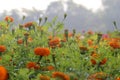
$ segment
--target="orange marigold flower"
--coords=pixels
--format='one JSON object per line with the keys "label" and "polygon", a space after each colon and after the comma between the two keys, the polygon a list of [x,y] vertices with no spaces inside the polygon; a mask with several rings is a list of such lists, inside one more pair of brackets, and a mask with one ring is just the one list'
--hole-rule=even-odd
{"label": "orange marigold flower", "polygon": [[18,39],[17,42],[17,44],[23,44],[23,40],[22,39]]}
{"label": "orange marigold flower", "polygon": [[73,35],[73,33],[68,33],[68,37],[72,37]]}
{"label": "orange marigold flower", "polygon": [[87,42],[89,46],[93,45],[93,42],[90,38]]}
{"label": "orange marigold flower", "polygon": [[10,16],[6,16],[4,20],[8,22],[13,22],[15,20]]}
{"label": "orange marigold flower", "polygon": [[32,42],[33,40],[30,36],[28,39],[28,42]]}
{"label": "orange marigold flower", "polygon": [[90,60],[93,65],[95,65],[97,62],[93,59]]}
{"label": "orange marigold flower", "polygon": [[49,76],[41,75],[40,76],[40,80],[50,80],[50,77]]}
{"label": "orange marigold flower", "polygon": [[49,41],[49,46],[53,48],[61,46],[60,45],[60,38],[57,37],[53,38],[53,39]]}
{"label": "orange marigold flower", "polygon": [[6,47],[4,45],[0,45],[0,52],[5,52],[6,51]]}
{"label": "orange marigold flower", "polygon": [[54,66],[47,66],[47,68],[50,72],[50,70],[54,70]]}
{"label": "orange marigold flower", "polygon": [[62,72],[53,72],[52,75],[53,78],[60,78],[62,80],[70,80],[70,77]]}
{"label": "orange marigold flower", "polygon": [[28,22],[24,24],[24,27],[27,28],[33,26],[33,22]]}
{"label": "orange marigold flower", "polygon": [[5,67],[1,66],[0,67],[0,80],[8,80],[8,73]]}
{"label": "orange marigold flower", "polygon": [[34,53],[37,55],[42,56],[48,56],[50,54],[50,50],[47,48],[38,47],[34,49]]}
{"label": "orange marigold flower", "polygon": [[94,32],[90,30],[87,32],[87,33],[91,35],[95,33]]}
{"label": "orange marigold flower", "polygon": [[104,65],[107,61],[107,58],[106,58],[102,59],[102,61],[100,63],[100,65]]}
{"label": "orange marigold flower", "polygon": [[34,62],[28,62],[30,63],[26,63],[28,64],[26,65],[28,69],[36,69],[36,70],[40,68],[40,66]]}
{"label": "orange marigold flower", "polygon": [[91,54],[91,57],[94,58],[98,58],[99,56],[94,50]]}
{"label": "orange marigold flower", "polygon": [[118,77],[114,80],[120,80],[120,77]]}
{"label": "orange marigold flower", "polygon": [[120,48],[120,41],[114,39],[110,41],[109,44],[112,48],[116,49]]}
{"label": "orange marigold flower", "polygon": [[81,49],[79,50],[88,51],[88,48],[84,46],[80,46],[79,48]]}
{"label": "orange marigold flower", "polygon": [[97,72],[97,73],[92,74],[89,76],[88,76],[87,80],[107,80],[104,78],[107,78],[107,75],[105,73],[101,72]]}
{"label": "orange marigold flower", "polygon": [[43,66],[42,71],[49,71],[54,70],[54,66],[46,66],[48,67],[44,67]]}

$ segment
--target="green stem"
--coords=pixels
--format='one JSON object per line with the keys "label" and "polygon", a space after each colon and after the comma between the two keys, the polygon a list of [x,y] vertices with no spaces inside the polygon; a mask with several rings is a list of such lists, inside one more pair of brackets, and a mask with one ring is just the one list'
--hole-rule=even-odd
{"label": "green stem", "polygon": [[56,68],[57,68],[56,64],[55,55],[54,53],[52,56],[53,62]]}
{"label": "green stem", "polygon": [[43,56],[40,56],[37,62],[38,65]]}

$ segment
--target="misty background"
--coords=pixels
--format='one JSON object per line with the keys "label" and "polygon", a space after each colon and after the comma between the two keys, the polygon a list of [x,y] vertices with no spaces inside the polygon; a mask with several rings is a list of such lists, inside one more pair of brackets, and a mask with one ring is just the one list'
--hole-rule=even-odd
{"label": "misty background", "polygon": [[66,2],[67,7],[65,10],[64,6],[61,1],[57,1],[53,2],[48,6],[46,10],[38,10],[33,7],[33,9],[31,10],[27,10],[29,9],[22,8],[22,15],[21,12],[19,10],[15,9],[12,10],[8,12],[9,11],[4,10],[0,15],[0,21],[4,19],[4,17],[8,15],[12,16],[15,20],[14,24],[15,22],[16,26],[18,23],[22,23],[22,16],[25,15],[26,17],[25,21],[23,22],[32,21],[38,21],[39,17],[41,17],[43,18],[47,16],[48,17],[48,21],[50,21],[56,16],[58,16],[59,20],[62,20],[65,12],[67,15],[67,17],[65,21],[64,20],[65,28],[70,30],[75,29],[79,32],[84,31],[82,30],[88,31],[86,30],[100,31],[105,32],[109,31],[113,31],[114,29],[113,21],[116,21],[118,29],[120,30],[120,10],[119,12],[120,4],[120,0],[102,0],[102,2],[104,9],[102,10],[100,9],[95,12],[94,12],[91,10],[86,9],[84,6],[80,5],[79,5],[75,3],[71,0],[70,0]]}

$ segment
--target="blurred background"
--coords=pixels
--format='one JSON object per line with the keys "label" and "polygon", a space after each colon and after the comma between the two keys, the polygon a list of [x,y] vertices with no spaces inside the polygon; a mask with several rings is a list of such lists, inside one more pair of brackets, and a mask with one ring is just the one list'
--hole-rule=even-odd
{"label": "blurred background", "polygon": [[79,32],[83,31],[83,30],[87,31],[88,30],[105,32],[109,31],[113,31],[114,29],[113,21],[116,21],[118,29],[120,29],[120,10],[119,12],[120,4],[120,0],[0,0],[1,1],[0,10],[0,20],[1,22],[4,18],[4,17],[8,15],[13,17],[15,20],[14,24],[18,25],[17,24],[22,22],[22,16],[25,15],[26,17],[25,22],[30,21],[38,21],[39,17],[45,18],[43,17],[48,17],[48,21],[50,21],[56,16],[58,16],[59,20],[62,20],[65,12],[67,15],[67,17],[65,21],[64,20],[65,28],[67,29],[71,29],[69,30],[75,29]]}

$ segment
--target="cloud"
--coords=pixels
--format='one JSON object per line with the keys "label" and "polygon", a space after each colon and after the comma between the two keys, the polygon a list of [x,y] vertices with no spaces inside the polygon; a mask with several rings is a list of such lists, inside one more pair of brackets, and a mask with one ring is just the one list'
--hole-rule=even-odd
{"label": "cloud", "polygon": [[[67,28],[71,30],[72,29],[76,29],[78,31],[87,30],[100,31],[104,32],[106,31],[110,31],[114,30],[114,27],[112,22],[115,21],[117,22],[117,25],[120,30],[120,11],[119,13],[120,1],[118,0],[102,0],[103,6],[104,6],[104,10],[99,10],[95,13],[91,10],[86,9],[84,6],[80,5],[79,5],[75,3],[71,0],[67,0],[69,1],[65,1],[65,3],[63,3],[60,1],[55,1],[50,4],[49,5],[45,11],[42,11],[37,9],[33,7],[32,10],[27,10],[29,9],[22,8],[22,12],[16,9],[9,11],[5,11],[1,14],[0,15],[0,19],[2,20],[5,16],[9,14],[10,15],[12,15],[15,19],[17,24],[18,22],[21,23],[23,22],[21,20],[23,15],[27,15],[26,16],[25,22],[30,21],[38,21],[39,16],[40,17],[44,17],[48,16],[48,20],[50,21],[56,16],[58,16],[59,20],[62,20],[63,18],[64,13],[67,13],[68,16],[67,17],[64,23],[65,23],[65,28]],[[66,9],[63,8],[66,6]]]}

